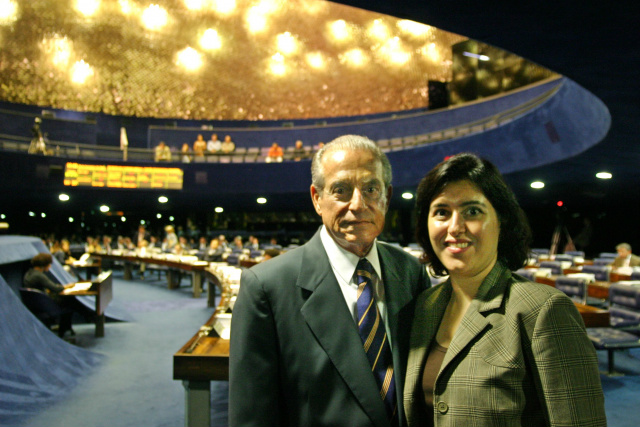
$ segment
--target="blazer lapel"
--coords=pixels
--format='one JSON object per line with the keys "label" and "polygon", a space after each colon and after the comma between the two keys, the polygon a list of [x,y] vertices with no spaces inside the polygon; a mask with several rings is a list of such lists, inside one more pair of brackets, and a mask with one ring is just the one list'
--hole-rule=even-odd
{"label": "blazer lapel", "polygon": [[422,383],[421,372],[429,348],[436,335],[439,325],[448,303],[451,293],[451,287],[447,282],[426,291],[419,296],[415,309],[415,313],[411,333],[406,376],[403,396],[405,412],[410,425],[414,417],[413,411],[415,399],[423,399],[422,392]]}
{"label": "blazer lapel", "polygon": [[509,275],[510,273],[502,264],[498,262],[487,276],[480,287],[476,296],[471,303],[454,336],[443,361],[440,372],[442,372],[453,359],[477,336],[492,323],[487,320],[485,313],[501,306],[508,281],[502,278],[503,275]]}
{"label": "blazer lapel", "polygon": [[305,247],[302,266],[316,266],[302,269],[296,285],[310,292],[308,299],[302,307],[301,312],[316,338],[341,376],[372,421],[373,425],[382,426],[389,425],[381,422],[386,419],[386,412],[364,351],[362,342],[359,336],[355,322],[348,309],[338,283],[335,277],[318,233]]}

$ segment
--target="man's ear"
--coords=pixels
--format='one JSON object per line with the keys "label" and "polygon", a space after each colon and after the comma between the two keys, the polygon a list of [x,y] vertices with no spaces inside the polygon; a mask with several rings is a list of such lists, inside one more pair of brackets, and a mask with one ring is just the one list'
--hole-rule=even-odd
{"label": "man's ear", "polygon": [[313,204],[316,211],[318,215],[322,216],[319,200],[321,196],[319,191],[317,190],[313,184],[310,187],[310,192]]}

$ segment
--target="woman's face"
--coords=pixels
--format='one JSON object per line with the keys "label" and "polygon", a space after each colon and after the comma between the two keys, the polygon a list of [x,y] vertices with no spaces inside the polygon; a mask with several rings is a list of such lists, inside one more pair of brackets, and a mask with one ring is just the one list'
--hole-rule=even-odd
{"label": "woman's face", "polygon": [[494,208],[478,187],[469,181],[465,180],[449,183],[432,201],[429,208],[428,227],[430,241],[436,255],[449,272],[452,279],[469,279],[474,278],[483,280],[496,263],[497,258],[500,229],[499,219]]}

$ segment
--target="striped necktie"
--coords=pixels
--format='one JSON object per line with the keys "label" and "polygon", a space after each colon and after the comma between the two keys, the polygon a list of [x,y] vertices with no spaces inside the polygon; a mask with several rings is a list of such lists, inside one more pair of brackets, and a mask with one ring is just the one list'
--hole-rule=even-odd
{"label": "striped necktie", "polygon": [[385,405],[390,421],[395,425],[396,411],[395,382],[391,349],[388,341],[384,322],[377,307],[374,296],[373,281],[378,279],[373,267],[367,259],[363,258],[358,263],[356,270],[358,288],[357,301],[357,313],[359,333],[368,359],[372,367],[372,372],[378,385],[381,397]]}

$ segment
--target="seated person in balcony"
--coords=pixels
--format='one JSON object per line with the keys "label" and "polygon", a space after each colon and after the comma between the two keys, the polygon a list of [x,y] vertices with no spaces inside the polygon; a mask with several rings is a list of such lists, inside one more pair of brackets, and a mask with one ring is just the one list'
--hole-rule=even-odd
{"label": "seated person in balcony", "polygon": [[235,144],[231,139],[230,135],[226,135],[221,145],[221,151],[222,153],[227,154],[231,153],[236,150],[235,149]]}
{"label": "seated person in balcony", "polygon": [[164,141],[160,141],[160,142],[157,147],[156,145],[155,152],[155,160],[156,162],[167,161],[167,162],[171,161],[171,152],[170,148],[166,145]]}
{"label": "seated person in balcony", "polygon": [[31,267],[25,274],[23,280],[24,287],[38,290],[47,293],[64,311],[61,317],[58,332],[59,337],[63,337],[66,331],[70,331],[74,335],[71,325],[71,318],[77,302],[73,297],[66,297],[59,294],[65,289],[73,286],[74,282],[64,285],[55,283],[45,274],[51,267],[53,259],[50,253],[39,253],[31,259]]}
{"label": "seated person in balcony", "polygon": [[621,243],[616,246],[616,250],[618,255],[614,260],[612,264],[613,268],[624,267],[635,267],[640,266],[640,256],[632,254],[632,250],[631,246],[627,243]]}
{"label": "seated person in balcony", "polygon": [[304,158],[306,158],[307,154],[305,149],[301,140],[297,140],[294,147],[293,154],[293,160],[295,161],[299,161]]}
{"label": "seated person in balcony", "polygon": [[217,134],[216,133],[212,134],[211,138],[207,143],[207,150],[210,154],[214,154],[220,152],[222,143],[218,138]]}
{"label": "seated person in balcony", "polygon": [[193,148],[194,156],[197,157],[204,157],[204,154],[207,148],[207,145],[203,138],[203,134],[199,134],[196,140],[193,144]]}
{"label": "seated person in balcony", "polygon": [[191,159],[190,148],[188,143],[183,143],[181,150],[181,161],[184,163],[190,163]]}
{"label": "seated person in balcony", "polygon": [[271,147],[268,152],[267,156],[265,160],[266,163],[277,162],[282,162],[283,160],[283,152],[282,147],[281,147],[276,143],[278,142],[273,142]]}

